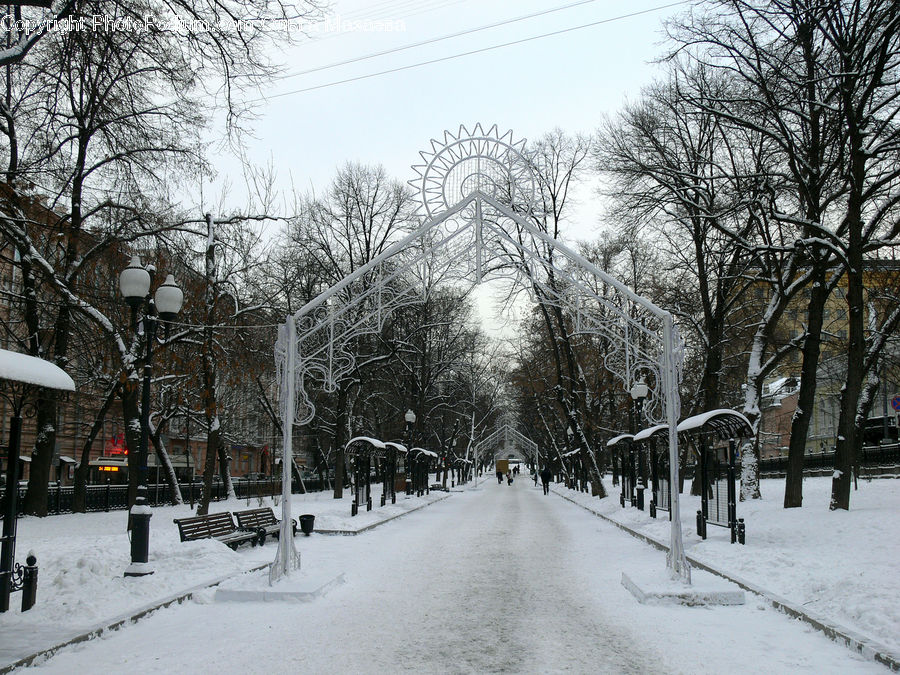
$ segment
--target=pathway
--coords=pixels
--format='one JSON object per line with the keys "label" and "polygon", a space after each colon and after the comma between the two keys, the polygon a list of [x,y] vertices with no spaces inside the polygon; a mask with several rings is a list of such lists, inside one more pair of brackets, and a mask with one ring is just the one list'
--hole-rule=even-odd
{"label": "pathway", "polygon": [[361,536],[297,538],[305,568],[346,573],[347,583],[312,603],[231,603],[197,602],[166,610],[104,639],[67,649],[37,670],[59,673],[103,672],[279,673],[548,673],[644,673],[783,672],[832,673],[885,672],[751,598],[745,606],[716,609],[640,606],[619,582],[623,570],[665,570],[663,555],[554,495],[543,496],[524,475],[511,486],[485,480],[477,491],[452,494],[452,498]]}

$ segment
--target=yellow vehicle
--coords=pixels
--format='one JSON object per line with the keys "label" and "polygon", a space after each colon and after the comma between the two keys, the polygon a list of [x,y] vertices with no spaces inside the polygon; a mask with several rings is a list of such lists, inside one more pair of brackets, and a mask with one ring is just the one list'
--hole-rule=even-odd
{"label": "yellow vehicle", "polygon": [[509,459],[497,459],[495,462],[496,467],[495,471],[501,472],[505,475],[509,470]]}

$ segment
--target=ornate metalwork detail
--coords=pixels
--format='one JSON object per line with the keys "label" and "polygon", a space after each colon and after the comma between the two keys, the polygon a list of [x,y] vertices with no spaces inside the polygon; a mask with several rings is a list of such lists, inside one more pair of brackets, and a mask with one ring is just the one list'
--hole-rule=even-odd
{"label": "ornate metalwork detail", "polygon": [[[435,285],[482,281],[483,276],[515,278],[533,299],[560,310],[575,328],[574,333],[594,343],[605,368],[621,380],[626,391],[639,376],[647,383],[651,394],[644,408],[649,423],[666,422],[670,428],[670,454],[677,459],[677,437],[674,430],[680,410],[678,390],[684,358],[683,343],[670,315],[540,229],[530,216],[535,192],[535,178],[522,141],[513,141],[511,132],[500,135],[495,125],[485,132],[479,124],[471,132],[462,126],[457,134],[445,132],[443,141],[432,140],[432,151],[421,153],[425,164],[413,167],[421,177],[415,181],[428,219],[418,228],[295,313],[285,324],[297,333],[281,329],[275,351],[281,389],[283,418],[302,425],[312,421],[316,410],[308,392],[315,387],[333,392],[354,369],[358,357],[367,353],[370,335],[380,333],[387,317],[400,308],[421,303]],[[672,570],[689,582],[690,574],[681,542],[677,500],[673,502]],[[286,449],[289,445],[291,424],[285,423]],[[672,484],[677,483],[677,463],[673,461]]]}
{"label": "ornate metalwork detail", "polygon": [[474,445],[472,454],[476,457],[480,457],[485,449],[493,448],[492,457],[497,459],[499,450],[512,447],[517,449],[526,457],[530,457],[538,466],[539,460],[538,447],[536,443],[519,432],[508,424],[505,424]]}
{"label": "ornate metalwork detail", "polygon": [[21,565],[20,563],[16,562],[13,569],[10,573],[10,592],[22,591],[24,584],[25,566]]}
{"label": "ornate metalwork detail", "polygon": [[514,141],[511,130],[501,135],[496,124],[484,131],[480,122],[470,131],[462,124],[456,134],[445,130],[443,140],[431,139],[432,150],[419,152],[424,163],[412,167],[421,177],[410,182],[419,192],[427,216],[432,219],[476,192],[484,193],[512,205],[530,205],[534,199],[536,183],[531,163],[524,150],[525,140]]}

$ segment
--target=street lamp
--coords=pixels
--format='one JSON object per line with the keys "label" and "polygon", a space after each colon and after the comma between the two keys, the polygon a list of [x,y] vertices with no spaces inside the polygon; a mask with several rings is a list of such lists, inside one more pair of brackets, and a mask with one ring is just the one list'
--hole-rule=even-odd
{"label": "street lamp", "polygon": [[[647,397],[649,392],[649,386],[642,380],[638,380],[632,386],[630,393],[635,405],[635,427],[631,433],[637,433],[637,427],[642,426],[642,410],[644,401]],[[644,510],[644,492],[646,485],[646,475],[644,463],[643,441],[638,444],[638,463],[639,479],[636,487],[637,495],[637,506],[640,510]]]}
{"label": "street lamp", "polygon": [[136,500],[129,512],[130,521],[132,525],[131,550],[131,562],[124,572],[124,576],[143,576],[154,572],[148,562],[149,544],[149,522],[152,514],[146,499],[147,457],[149,434],[149,421],[151,364],[158,320],[172,321],[181,309],[184,297],[183,291],[175,283],[173,275],[169,274],[163,284],[158,287],[154,297],[150,297],[153,267],[143,268],[139,257],[135,255],[126,269],[121,272],[119,279],[120,291],[132,310],[132,324],[136,326],[137,310],[143,306],[143,320],[145,335],[145,353],[141,399],[141,431],[138,458],[138,484]]}
{"label": "street lamp", "polygon": [[409,409],[404,415],[405,423],[405,443],[408,449],[405,460],[405,465],[407,477],[406,480],[406,495],[412,495],[412,474],[411,469],[412,455],[411,451],[412,447],[412,430],[416,420],[416,416],[413,410]]}

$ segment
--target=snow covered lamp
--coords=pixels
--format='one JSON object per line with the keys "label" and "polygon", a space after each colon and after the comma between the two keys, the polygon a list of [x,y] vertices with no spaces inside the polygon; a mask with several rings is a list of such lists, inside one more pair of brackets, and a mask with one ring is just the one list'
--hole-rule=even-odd
{"label": "snow covered lamp", "polygon": [[638,401],[642,401],[647,398],[649,391],[649,387],[642,379],[634,383],[630,391],[630,394],[633,400]]}
{"label": "snow covered lamp", "polygon": [[168,322],[174,320],[176,316],[180,311],[182,307],[184,299],[184,294],[182,290],[175,282],[173,275],[169,274],[166,278],[165,282],[157,288],[155,295],[155,303],[161,319]]}
{"label": "snow covered lamp", "polygon": [[416,416],[413,410],[409,409],[405,414],[405,420],[408,426],[414,425],[416,420]]}
{"label": "snow covered lamp", "polygon": [[119,280],[120,291],[128,304],[136,311],[136,310],[148,295],[151,283],[151,276],[148,270],[143,267],[139,256],[134,255],[128,267],[120,273]]}

